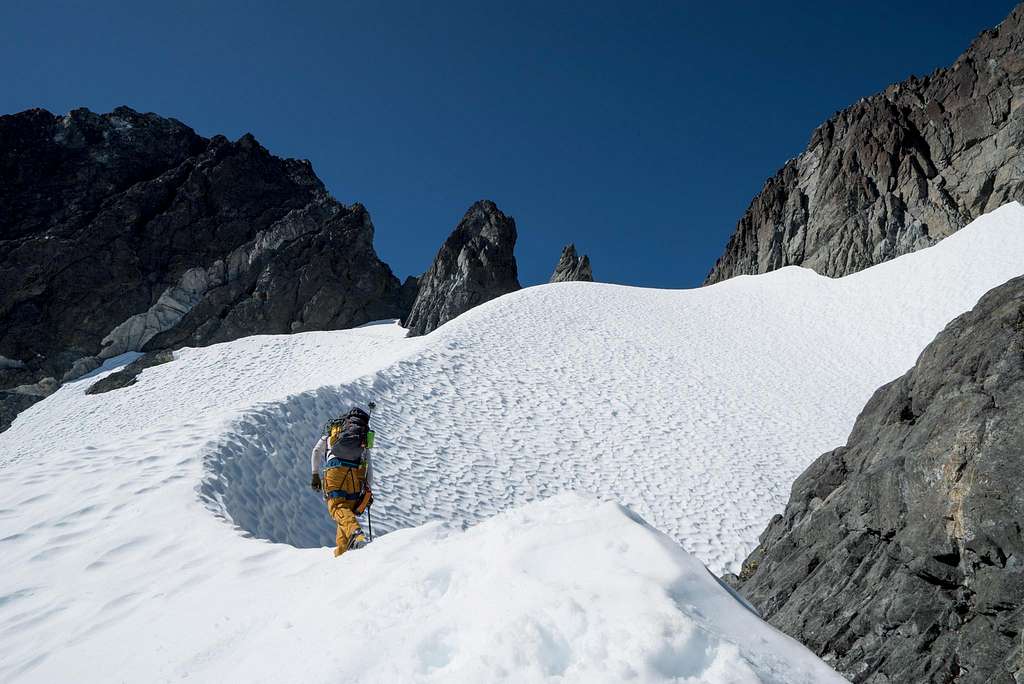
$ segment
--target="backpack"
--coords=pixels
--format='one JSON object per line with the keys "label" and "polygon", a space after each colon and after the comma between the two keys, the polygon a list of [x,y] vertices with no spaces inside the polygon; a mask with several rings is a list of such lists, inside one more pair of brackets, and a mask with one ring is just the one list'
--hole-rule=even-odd
{"label": "backpack", "polygon": [[349,412],[338,418],[329,422],[325,427],[324,432],[328,438],[328,458],[324,465],[323,488],[325,497],[331,499],[341,498],[352,502],[358,516],[373,500],[365,486],[367,465],[363,455],[363,450],[372,446],[372,433],[369,429],[369,415],[358,408],[352,408]]}
{"label": "backpack", "polygon": [[363,449],[369,447],[368,440],[370,434],[369,425],[370,415],[358,408],[353,408],[346,414],[328,423],[326,430],[330,455],[349,461],[356,461],[361,457]]}

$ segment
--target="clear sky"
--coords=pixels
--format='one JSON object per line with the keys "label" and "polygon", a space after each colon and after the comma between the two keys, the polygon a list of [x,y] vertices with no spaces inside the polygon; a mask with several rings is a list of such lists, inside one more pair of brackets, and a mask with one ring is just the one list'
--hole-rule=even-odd
{"label": "clear sky", "polygon": [[950,64],[980,31],[1003,20],[1013,2],[942,0],[927,2],[495,2],[364,0],[357,2],[60,2],[5,0],[0,6],[0,114],[39,106],[59,114],[81,105],[103,113],[120,104],[180,119],[203,135],[252,133],[275,154],[310,159],[330,191],[343,203],[362,202],[374,217],[377,250],[400,277],[423,272],[468,205],[486,197],[517,219],[520,278],[524,285],[546,281],[564,244],[571,241],[591,256],[597,280],[657,287],[687,287],[699,284],[721,252],[738,219],[767,177],[803,149],[813,129],[835,111],[894,82]]}

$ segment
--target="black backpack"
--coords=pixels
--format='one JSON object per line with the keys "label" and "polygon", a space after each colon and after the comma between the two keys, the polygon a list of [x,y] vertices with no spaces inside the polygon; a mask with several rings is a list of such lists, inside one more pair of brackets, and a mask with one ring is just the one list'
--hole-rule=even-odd
{"label": "black backpack", "polygon": [[364,411],[358,408],[352,408],[349,412],[329,423],[325,430],[328,440],[331,455],[346,460],[356,460],[362,454],[362,450],[367,446],[367,436],[369,432],[369,422],[370,416]]}

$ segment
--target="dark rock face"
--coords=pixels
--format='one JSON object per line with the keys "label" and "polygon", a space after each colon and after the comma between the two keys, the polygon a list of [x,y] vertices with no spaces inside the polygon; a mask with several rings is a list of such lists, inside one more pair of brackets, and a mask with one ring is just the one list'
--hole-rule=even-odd
{"label": "dark rock face", "polygon": [[514,220],[501,212],[492,201],[482,200],[472,205],[442,247],[428,271],[419,279],[417,296],[408,317],[403,323],[409,330],[409,337],[426,334],[471,308],[502,295],[520,289],[514,250],[517,234]]}
{"label": "dark rock face", "polygon": [[574,244],[570,244],[563,248],[559,261],[549,281],[551,283],[573,281],[581,281],[592,282],[593,278],[590,261],[588,255],[578,256]]}
{"label": "dark rock face", "polygon": [[145,351],[226,341],[245,335],[345,328],[382,318],[400,318],[408,310],[401,302],[412,298],[372,249],[373,226],[363,206],[342,206],[329,195],[308,162],[274,157],[249,134],[232,143],[220,135],[206,140],[180,122],[122,107],[101,116],[80,108],[62,117],[38,109],[0,118],[0,288],[0,391],[34,383],[47,376],[66,381],[95,368],[99,361],[127,351]]}
{"label": "dark rock face", "polygon": [[955,63],[922,79],[912,78],[839,112],[814,132],[805,151],[782,168],[755,197],[706,282],[711,284],[737,275],[762,273],[790,265],[801,265],[831,277],[842,276],[938,242],[978,216],[1011,200],[1024,200],[1024,157],[1020,151],[1024,137],[1024,5],[1017,7],[998,27],[982,33]]}
{"label": "dark rock face", "polygon": [[974,309],[955,320],[926,348],[911,372],[878,390],[857,419],[847,445],[820,457],[795,483],[784,515],[776,517],[762,535],[759,546],[744,564],[741,576],[728,578],[777,627],[798,639],[855,683],[945,682],[1009,684],[1024,681],[1024,301],[1023,276],[988,292]]}
{"label": "dark rock face", "polygon": [[44,398],[43,396],[33,395],[10,391],[0,391],[0,431],[9,427],[18,414]]}

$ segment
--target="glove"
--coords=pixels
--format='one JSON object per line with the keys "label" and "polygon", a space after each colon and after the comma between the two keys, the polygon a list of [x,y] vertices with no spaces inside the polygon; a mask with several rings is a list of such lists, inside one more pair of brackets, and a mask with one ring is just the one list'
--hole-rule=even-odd
{"label": "glove", "polygon": [[367,488],[364,493],[362,498],[357,504],[354,510],[356,515],[360,515],[373,504],[373,496],[371,491]]}
{"label": "glove", "polygon": [[315,491],[321,491],[322,489],[321,481],[319,473],[312,473],[311,488]]}

